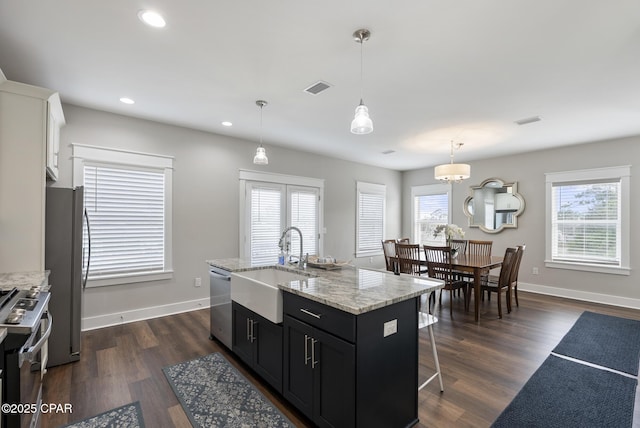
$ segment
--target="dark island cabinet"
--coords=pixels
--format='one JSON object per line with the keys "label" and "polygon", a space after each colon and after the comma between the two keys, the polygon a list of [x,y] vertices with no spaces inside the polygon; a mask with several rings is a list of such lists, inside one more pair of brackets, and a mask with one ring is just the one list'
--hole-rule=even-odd
{"label": "dark island cabinet", "polygon": [[355,427],[355,345],[285,314],[284,321],[284,364],[285,368],[283,390],[283,396],[320,427]]}
{"label": "dark island cabinet", "polygon": [[233,352],[274,388],[282,394],[283,368],[283,327],[268,320],[236,302],[232,302],[232,348]]}
{"label": "dark island cabinet", "polygon": [[283,396],[317,425],[323,427],[402,428],[412,426],[417,422],[418,353],[418,333],[417,326],[418,298],[413,298],[357,315],[351,314],[285,291],[283,295],[284,320],[283,325],[284,343]]}

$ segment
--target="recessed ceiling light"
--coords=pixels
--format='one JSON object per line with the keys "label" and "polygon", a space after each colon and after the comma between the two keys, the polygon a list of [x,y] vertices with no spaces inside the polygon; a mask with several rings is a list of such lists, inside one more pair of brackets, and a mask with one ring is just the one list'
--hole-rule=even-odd
{"label": "recessed ceiling light", "polygon": [[133,99],[126,97],[121,97],[120,100],[122,103],[131,105],[132,104],[136,103],[135,102]]}
{"label": "recessed ceiling light", "polygon": [[221,124],[226,127],[228,127],[232,126],[232,122],[227,121],[223,121]]}
{"label": "recessed ceiling light", "polygon": [[138,12],[138,16],[141,21],[150,26],[158,28],[162,28],[165,27],[166,23],[163,17],[158,13],[153,11],[147,10],[141,10]]}

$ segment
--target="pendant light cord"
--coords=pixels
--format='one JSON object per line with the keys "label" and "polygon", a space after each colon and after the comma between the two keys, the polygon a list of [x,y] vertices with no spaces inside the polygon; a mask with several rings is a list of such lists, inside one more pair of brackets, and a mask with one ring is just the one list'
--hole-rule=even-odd
{"label": "pendant light cord", "polygon": [[360,75],[361,81],[361,105],[363,101],[363,45],[364,43],[363,36],[361,33],[360,37],[361,53],[361,65]]}
{"label": "pendant light cord", "polygon": [[262,142],[263,124],[263,106],[261,103],[260,108],[260,147],[262,147]]}

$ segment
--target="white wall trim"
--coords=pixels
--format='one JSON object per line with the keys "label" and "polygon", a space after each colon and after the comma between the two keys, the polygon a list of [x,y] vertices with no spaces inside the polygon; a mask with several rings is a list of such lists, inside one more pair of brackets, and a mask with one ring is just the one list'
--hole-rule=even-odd
{"label": "white wall trim", "polygon": [[519,282],[518,289],[524,291],[541,294],[590,302],[595,303],[636,309],[640,309],[640,299],[597,293],[561,288],[529,283]]}
{"label": "white wall trim", "polygon": [[90,317],[86,317],[82,319],[82,331],[86,331],[106,327],[166,316],[205,308],[210,306],[210,297],[200,299],[144,308],[121,312]]}

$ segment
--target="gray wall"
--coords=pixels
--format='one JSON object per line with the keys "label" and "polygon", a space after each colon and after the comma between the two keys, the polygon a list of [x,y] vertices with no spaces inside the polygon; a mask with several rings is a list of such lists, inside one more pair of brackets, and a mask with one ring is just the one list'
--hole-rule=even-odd
{"label": "gray wall", "polygon": [[[270,164],[262,167],[251,164],[257,143],[98,111],[66,104],[63,108],[67,124],[61,131],[60,166],[59,180],[53,186],[72,187],[71,143],[109,147],[170,156],[174,156],[173,193],[173,252],[174,278],[170,280],[87,289],[84,295],[83,316],[86,328],[170,312],[180,302],[201,301],[208,298],[208,271],[205,259],[238,257],[239,200],[239,169],[257,170],[325,179],[325,255],[374,267],[384,267],[383,257],[355,259],[356,180],[387,184],[387,236],[398,237],[400,232],[402,173],[394,171],[266,145]],[[193,286],[195,277],[202,278],[202,288]],[[96,318],[88,324],[87,318]]]}
{"label": "gray wall", "polygon": [[[494,253],[503,253],[506,247],[523,243],[527,245],[520,272],[521,289],[529,289],[539,292],[640,308],[640,289],[636,270],[639,247],[638,241],[631,238],[631,275],[627,276],[559,269],[545,268],[545,173],[614,166],[637,164],[640,160],[640,137],[626,138],[571,146],[479,161],[471,163],[471,178],[461,183],[453,184],[452,202],[453,206],[452,221],[465,229],[467,239],[490,239],[494,241]],[[479,184],[489,177],[496,177],[508,182],[518,181],[518,191],[526,201],[526,209],[519,219],[517,229],[506,229],[496,234],[488,234],[477,228],[470,228],[462,207],[465,199],[469,194],[469,186]],[[434,183],[432,167],[405,172],[403,176],[403,235],[409,236],[411,229],[411,186]],[[631,236],[637,236],[634,220],[640,215],[640,200],[637,196],[640,189],[640,178],[632,166],[631,189]],[[532,267],[539,267],[539,275],[532,275]]]}

